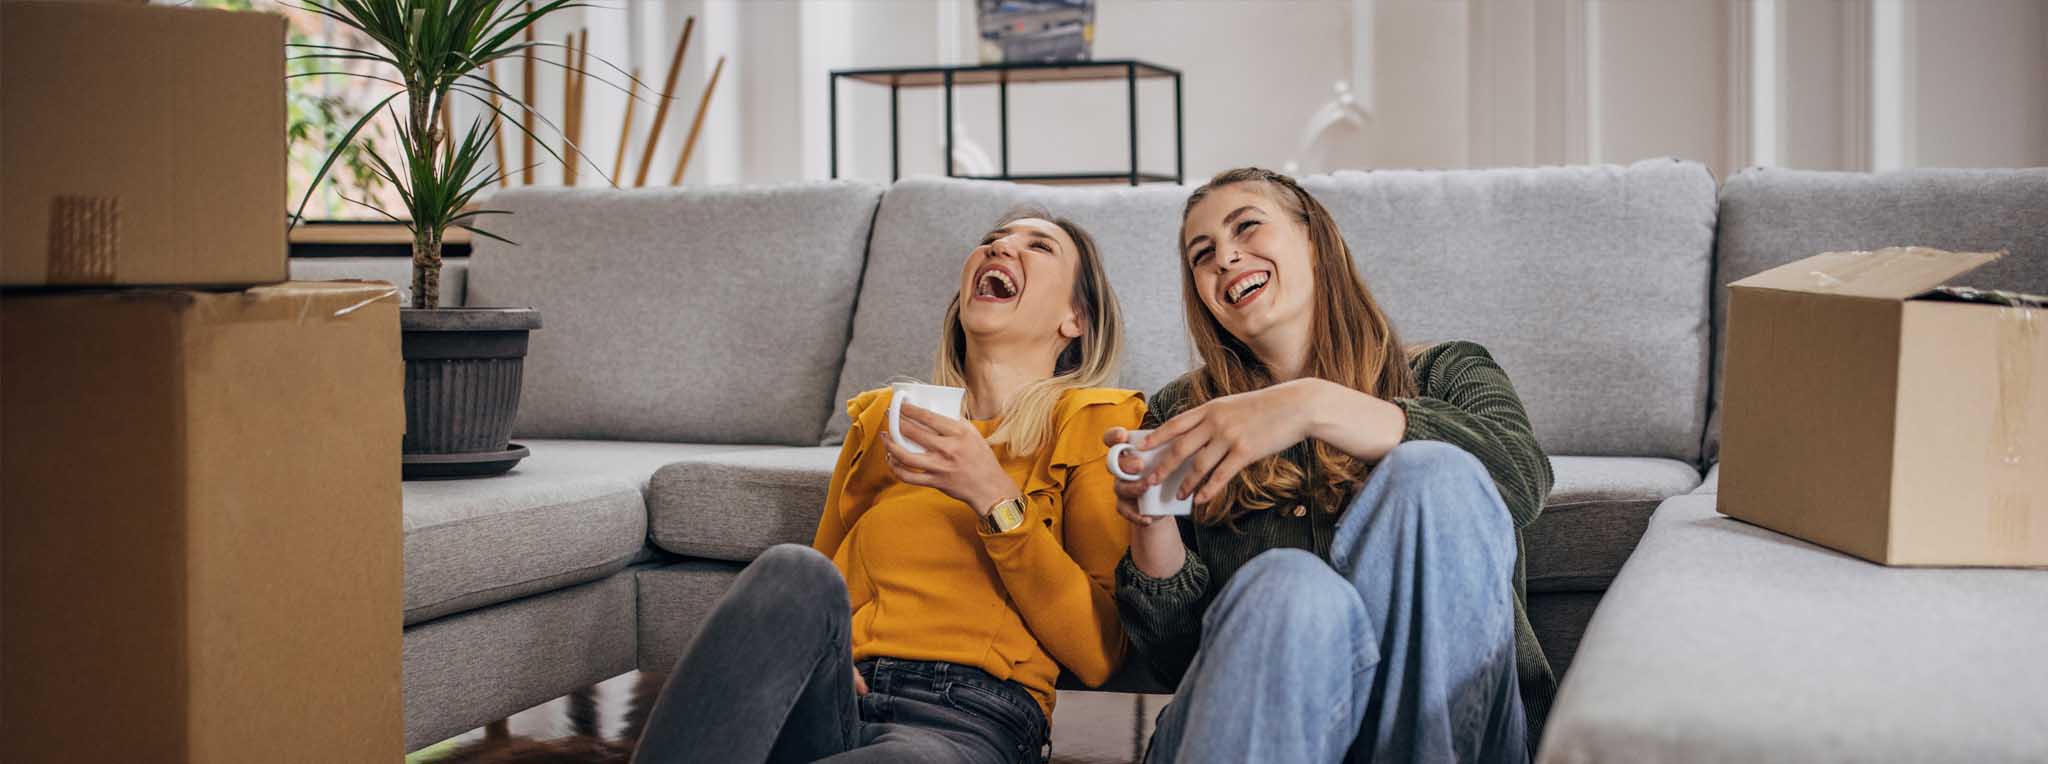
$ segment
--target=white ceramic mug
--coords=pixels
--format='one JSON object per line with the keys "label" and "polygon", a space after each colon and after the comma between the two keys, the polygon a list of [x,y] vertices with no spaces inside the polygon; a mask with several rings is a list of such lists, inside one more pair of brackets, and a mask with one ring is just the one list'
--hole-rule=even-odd
{"label": "white ceramic mug", "polygon": [[890,437],[900,446],[913,453],[924,453],[925,449],[902,435],[900,412],[903,404],[908,403],[952,419],[961,420],[965,392],[964,388],[904,382],[890,384],[892,394],[887,416]]}
{"label": "white ceramic mug", "polygon": [[[1190,465],[1184,462],[1173,474],[1159,484],[1148,489],[1140,498],[1139,509],[1141,516],[1168,516],[1189,515],[1192,510],[1192,498],[1177,498],[1182,483],[1186,478]],[[1160,453],[1165,450],[1163,446],[1142,450],[1131,444],[1149,434],[1147,430],[1129,431],[1127,442],[1111,446],[1106,460],[1108,468],[1118,479],[1129,482],[1142,479],[1142,474],[1131,474],[1123,470],[1120,461],[1123,452],[1135,453],[1144,468],[1149,468]]]}

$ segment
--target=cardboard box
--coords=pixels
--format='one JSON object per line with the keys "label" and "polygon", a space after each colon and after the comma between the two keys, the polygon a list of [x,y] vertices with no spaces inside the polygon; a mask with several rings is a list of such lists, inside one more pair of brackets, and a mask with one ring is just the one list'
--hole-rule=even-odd
{"label": "cardboard box", "polygon": [[287,284],[223,293],[136,290],[23,294],[0,297],[0,688],[0,762],[397,762],[403,755],[400,447],[403,426],[402,371],[396,297],[386,284],[336,282]]}
{"label": "cardboard box", "polygon": [[2048,309],[2034,299],[1992,299],[1973,290],[1930,290],[1936,285],[2000,257],[1998,253],[1951,253],[1919,248],[1822,254],[1731,284],[1720,511],[1727,515],[1881,563],[1897,565],[2048,566]]}
{"label": "cardboard box", "polygon": [[0,216],[0,286],[85,285],[252,285],[286,280],[285,20],[276,14],[103,3],[0,1]]}

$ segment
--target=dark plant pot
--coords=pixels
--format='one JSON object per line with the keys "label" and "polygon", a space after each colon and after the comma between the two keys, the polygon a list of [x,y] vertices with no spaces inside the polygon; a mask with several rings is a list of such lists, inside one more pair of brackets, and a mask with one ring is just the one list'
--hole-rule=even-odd
{"label": "dark plant pot", "polygon": [[403,444],[405,479],[438,479],[496,475],[510,470],[528,451],[508,442],[518,409],[529,332],[542,326],[538,312],[527,308],[443,308],[401,310],[402,352],[405,363],[406,431]]}

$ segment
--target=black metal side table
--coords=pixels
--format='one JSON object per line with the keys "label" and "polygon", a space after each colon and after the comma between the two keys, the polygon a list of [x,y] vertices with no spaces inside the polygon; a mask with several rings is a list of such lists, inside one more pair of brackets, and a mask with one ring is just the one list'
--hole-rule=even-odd
{"label": "black metal side table", "polygon": [[[892,181],[900,177],[899,93],[902,88],[944,88],[946,176],[1034,183],[1107,183],[1182,182],[1184,169],[1184,137],[1181,92],[1181,71],[1131,58],[1068,63],[1013,63],[986,65],[831,70],[828,88],[830,178],[838,178],[838,83],[842,78],[888,86],[890,93],[890,164]],[[1008,92],[1010,84],[1116,80],[1126,80],[1127,90],[1130,165],[1127,171],[1014,174],[1010,171],[1009,154]],[[998,106],[1000,174],[964,176],[953,173],[954,87],[992,85],[998,88]],[[1174,102],[1174,174],[1142,173],[1139,166],[1137,85],[1140,79],[1172,78]]]}

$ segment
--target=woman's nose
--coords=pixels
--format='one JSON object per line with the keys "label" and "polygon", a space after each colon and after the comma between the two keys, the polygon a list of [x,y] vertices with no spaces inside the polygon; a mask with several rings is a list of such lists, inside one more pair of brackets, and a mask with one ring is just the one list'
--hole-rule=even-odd
{"label": "woman's nose", "polygon": [[1005,240],[999,240],[991,246],[991,254],[1006,257],[1017,260],[1019,256],[1009,242]]}

